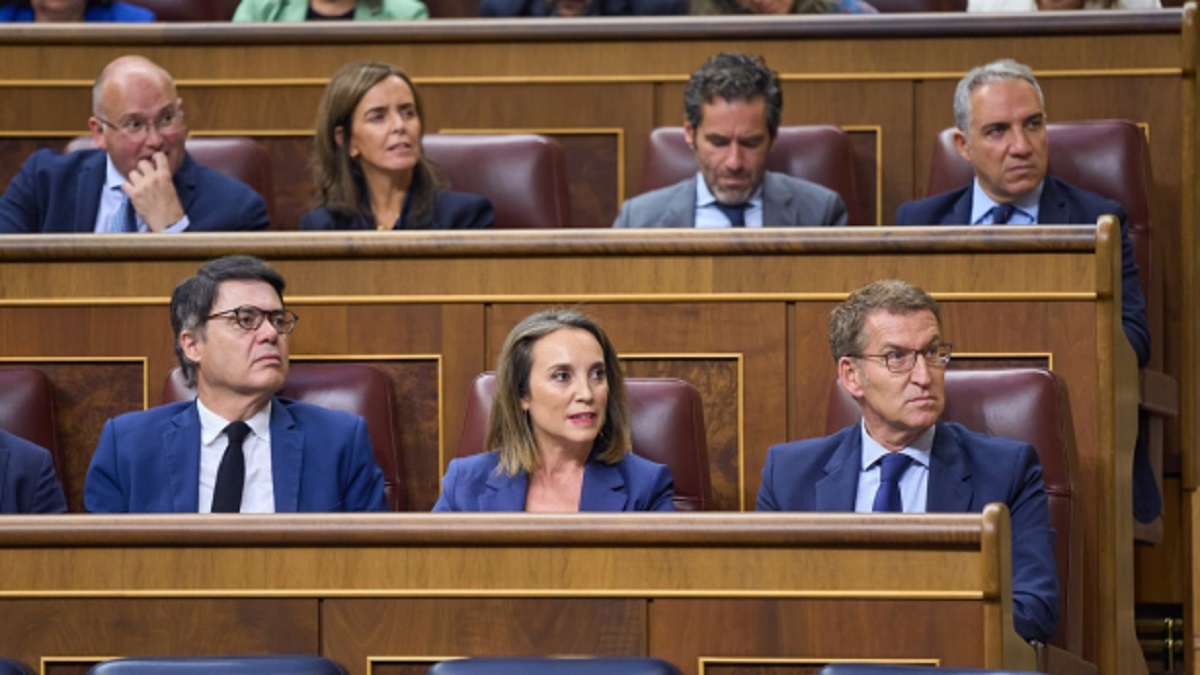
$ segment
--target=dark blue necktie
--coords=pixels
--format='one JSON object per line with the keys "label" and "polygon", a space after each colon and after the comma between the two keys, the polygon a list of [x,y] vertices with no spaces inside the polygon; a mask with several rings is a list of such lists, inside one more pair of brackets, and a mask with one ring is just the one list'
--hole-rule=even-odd
{"label": "dark blue necktie", "polygon": [[1007,224],[1016,209],[1010,204],[998,204],[991,209],[993,224],[1000,225]]}
{"label": "dark blue necktie", "polygon": [[243,442],[251,430],[245,422],[237,421],[228,425],[224,431],[228,438],[229,442],[218,468],[211,511],[215,513],[240,513],[245,477],[245,461],[243,449]]}
{"label": "dark blue necktie", "polygon": [[745,210],[749,207],[749,203],[729,204],[723,204],[719,202],[715,202],[715,206],[727,217],[732,227],[738,228],[745,227]]}
{"label": "dark blue necktie", "polygon": [[873,504],[873,512],[902,512],[902,506],[899,480],[912,462],[912,458],[899,452],[886,454],[880,461],[880,485]]}

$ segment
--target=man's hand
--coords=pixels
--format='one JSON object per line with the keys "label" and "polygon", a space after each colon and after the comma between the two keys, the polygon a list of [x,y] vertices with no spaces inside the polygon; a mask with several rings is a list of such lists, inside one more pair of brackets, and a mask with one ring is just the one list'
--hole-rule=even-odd
{"label": "man's hand", "polygon": [[160,232],[182,219],[185,214],[172,181],[169,163],[165,154],[161,151],[155,153],[152,158],[139,161],[137,167],[130,171],[122,188],[129,197],[135,210],[147,224],[151,231]]}

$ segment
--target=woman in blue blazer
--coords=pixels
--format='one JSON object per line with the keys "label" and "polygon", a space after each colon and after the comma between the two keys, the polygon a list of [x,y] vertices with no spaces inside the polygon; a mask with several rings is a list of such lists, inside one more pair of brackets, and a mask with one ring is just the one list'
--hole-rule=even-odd
{"label": "woman in blue blazer", "polygon": [[672,511],[673,480],[668,468],[632,454],[629,415],[617,353],[603,330],[591,317],[575,310],[547,310],[526,317],[508,335],[500,355],[485,444],[493,452],[452,460],[443,481],[443,489],[433,511]]}
{"label": "woman in blue blazer", "polygon": [[476,229],[493,227],[494,213],[491,203],[482,196],[445,190],[441,179],[422,151],[423,111],[420,97],[410,78],[400,69],[383,63],[354,63],[343,67],[331,78],[318,109],[315,139],[314,179],[318,205],[302,217],[301,229],[311,230]]}

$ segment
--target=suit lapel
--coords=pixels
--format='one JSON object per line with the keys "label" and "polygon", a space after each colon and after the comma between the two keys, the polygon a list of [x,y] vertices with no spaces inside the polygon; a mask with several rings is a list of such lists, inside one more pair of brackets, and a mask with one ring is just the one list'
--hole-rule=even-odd
{"label": "suit lapel", "polygon": [[843,441],[835,450],[823,468],[826,476],[815,483],[815,502],[814,507],[816,511],[839,512],[853,512],[855,508],[857,486],[862,454],[861,439],[861,427],[857,425],[852,428]]}
{"label": "suit lapel", "polygon": [[528,475],[523,471],[511,477],[501,471],[491,470],[486,483],[486,488],[479,498],[480,511],[486,512],[493,511],[503,512],[524,511],[528,484]]}
{"label": "suit lapel", "polygon": [[75,232],[94,232],[106,174],[107,160],[107,153],[102,150],[96,150],[80,165],[80,169],[77,179],[77,188],[76,195],[92,195],[93,198],[76,199]]}
{"label": "suit lapel", "polygon": [[179,513],[198,513],[199,472],[201,436],[201,427],[196,404],[193,400],[192,404],[174,416],[169,427],[163,435],[161,452],[165,453],[171,489],[171,506],[173,511]]}
{"label": "suit lapel", "polygon": [[774,173],[767,171],[764,178],[762,195],[763,203],[763,227],[768,227],[799,222],[800,218],[793,211],[792,203],[795,196],[791,191],[778,187],[778,181]]}
{"label": "suit lapel", "polygon": [[1044,224],[1069,224],[1074,222],[1068,209],[1066,195],[1058,186],[1057,181],[1052,176],[1047,175],[1044,181],[1042,194],[1039,203],[1038,222]]}
{"label": "suit lapel", "polygon": [[624,511],[628,498],[624,479],[617,466],[597,461],[589,460],[585,466],[580,505],[580,511],[615,512]]}
{"label": "suit lapel", "polygon": [[272,474],[275,509],[277,513],[294,513],[299,511],[299,495],[303,458],[304,434],[295,428],[295,422],[290,413],[278,398],[273,398],[271,405],[270,425],[271,441]]}
{"label": "suit lapel", "polygon": [[968,225],[972,224],[971,216],[973,193],[973,184],[969,184],[963,192],[961,196],[954,203],[950,219],[942,222],[944,224],[964,224]]}
{"label": "suit lapel", "polygon": [[193,159],[185,153],[184,161],[173,178],[178,197],[185,214],[190,211],[196,195],[196,165]]}
{"label": "suit lapel", "polygon": [[970,470],[965,461],[955,433],[944,424],[938,422],[930,462],[930,472],[927,490],[927,512],[965,512],[969,510],[972,494],[970,483]]}

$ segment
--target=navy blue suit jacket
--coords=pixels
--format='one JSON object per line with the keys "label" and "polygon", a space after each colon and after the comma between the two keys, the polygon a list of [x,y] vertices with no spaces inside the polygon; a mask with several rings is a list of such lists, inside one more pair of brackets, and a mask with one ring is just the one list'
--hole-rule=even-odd
{"label": "navy blue suit jacket", "polygon": [[[123,2],[114,2],[108,6],[89,2],[85,7],[84,22],[109,22],[138,23],[153,22],[157,20],[154,11]],[[35,16],[31,3],[27,0],[21,0],[10,4],[0,5],[0,22],[34,22]]]}
{"label": "navy blue suit jacket", "polygon": [[[201,426],[195,401],[173,403],[112,418],[104,426],[85,480],[84,506],[92,513],[198,513]],[[272,473],[276,512],[386,511],[382,473],[376,462],[364,420],[354,415],[277,397],[272,401],[270,422]]]}
{"label": "navy blue suit jacket", "polygon": [[[999,502],[1008,505],[1011,519],[1014,623],[1016,632],[1026,639],[1046,641],[1055,633],[1059,608],[1059,591],[1055,559],[1055,534],[1051,526],[1041,467],[1035,449],[1027,443],[975,433],[956,423],[938,421],[931,455],[926,512],[981,512],[987,503]],[[862,457],[861,424],[855,424],[827,437],[782,444],[769,449],[756,506],[761,511],[854,512]]]}
{"label": "navy blue suit jacket", "polygon": [[[101,150],[82,150],[65,154],[50,150],[39,150],[29,157],[0,199],[0,233],[73,232],[94,232],[101,194],[106,176],[106,152]],[[173,177],[179,200],[190,221],[187,232],[198,232],[267,229],[269,222],[264,199],[247,185],[196,162],[189,156],[185,156],[183,163]]]}
{"label": "navy blue suit jacket", "polygon": [[6,431],[0,429],[0,513],[66,513],[67,506],[63,490],[57,479],[50,453],[41,447]]}
{"label": "navy blue suit jacket", "polygon": [[[682,15],[687,13],[687,4],[681,0],[599,0],[595,12],[598,16],[641,16],[664,15]],[[481,0],[479,6],[479,17],[518,17],[522,16],[543,17],[550,16],[550,6],[543,0]]]}
{"label": "navy blue suit jacket", "polygon": [[[630,454],[615,464],[607,464],[590,458],[585,467],[579,511],[604,512],[637,511],[673,511],[673,478],[667,466]],[[442,484],[442,493],[432,511],[525,511],[529,475],[523,472],[510,476],[497,469],[500,457],[496,451],[451,460]]]}
{"label": "navy blue suit jacket", "polygon": [[[401,216],[392,229],[491,229],[494,225],[494,209],[489,200],[481,195],[443,190],[438,192],[434,212],[429,223],[406,223],[410,203],[406,196]],[[324,206],[309,211],[302,217],[301,230],[374,230],[374,226],[360,217],[348,219],[337,217]]]}
{"label": "navy blue suit jacket", "polygon": [[[1114,214],[1120,221],[1122,256],[1122,325],[1127,338],[1137,356],[1139,367],[1144,367],[1149,363],[1151,344],[1144,297],[1138,278],[1138,268],[1128,230],[1128,219],[1123,206],[1098,194],[1074,186],[1051,175],[1047,175],[1039,205],[1038,222],[1049,224],[1094,224],[1101,214]],[[898,225],[969,225],[972,208],[972,184],[966,187],[902,204],[898,211],[896,220]]]}

